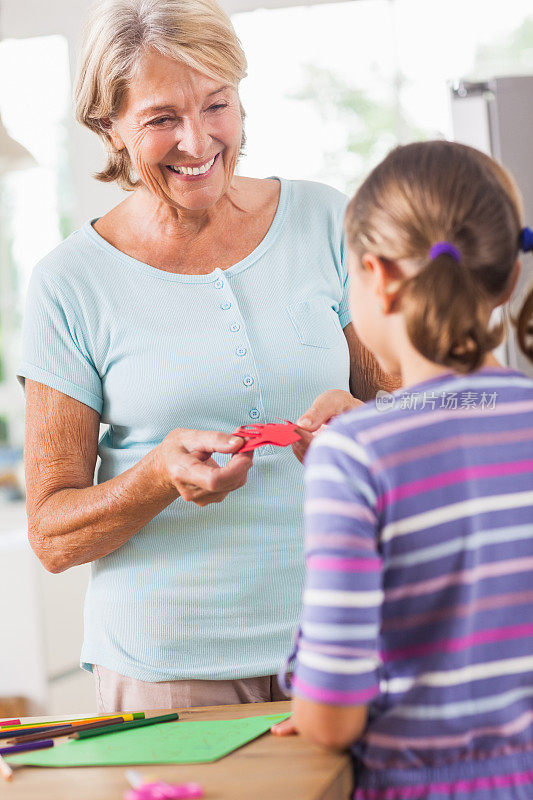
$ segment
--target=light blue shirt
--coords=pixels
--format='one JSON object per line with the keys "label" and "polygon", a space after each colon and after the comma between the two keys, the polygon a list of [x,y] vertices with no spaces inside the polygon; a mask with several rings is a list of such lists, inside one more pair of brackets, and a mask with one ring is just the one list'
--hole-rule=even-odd
{"label": "light blue shirt", "polygon": [[[332,188],[312,182],[282,180],[279,206],[267,235],[250,255],[235,265],[203,275],[173,274],[126,256],[103,239],[88,222],[37,264],[30,283],[23,334],[23,355],[19,375],[52,387],[95,409],[109,428],[99,443],[100,466],[96,477],[100,484],[129,469],[175,428],[208,429],[230,432],[243,424],[297,419],[323,390],[349,387],[349,354],[342,328],[349,323],[346,270],[343,261],[342,222],[347,198]],[[304,573],[302,504],[304,475],[291,449],[268,446],[258,449],[246,485],[218,504],[201,507],[178,498],[115,552],[93,562],[86,600],[82,665],[91,670],[93,663],[144,681],[188,679],[228,679],[274,674],[282,667],[300,613]],[[228,456],[214,456],[221,465]]]}

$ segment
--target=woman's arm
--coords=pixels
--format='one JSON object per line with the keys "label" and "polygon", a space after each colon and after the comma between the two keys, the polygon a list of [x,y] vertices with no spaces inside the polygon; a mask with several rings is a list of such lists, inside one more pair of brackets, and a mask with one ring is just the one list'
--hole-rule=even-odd
{"label": "woman's arm", "polygon": [[384,372],[371,352],[363,345],[358,337],[351,322],[343,329],[348,345],[350,357],[350,391],[353,396],[364,402],[375,398],[378,391],[382,390],[392,392],[400,387],[400,379]]}
{"label": "woman's arm", "polygon": [[222,433],[181,430],[173,431],[131,469],[99,485],[93,486],[100,418],[96,411],[68,396],[43,384],[26,380],[26,420],[25,453],[29,542],[46,569],[55,573],[109,554],[124,544],[157,514],[179,496],[200,505],[221,501],[230,491],[244,485],[252,460],[248,454],[235,455],[223,469],[210,457],[213,452],[236,453],[243,440]]}

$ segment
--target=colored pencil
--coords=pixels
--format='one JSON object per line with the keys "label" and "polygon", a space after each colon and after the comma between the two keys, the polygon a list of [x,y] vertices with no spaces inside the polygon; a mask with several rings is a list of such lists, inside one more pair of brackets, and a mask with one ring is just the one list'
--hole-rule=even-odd
{"label": "colored pencil", "polygon": [[4,726],[11,725],[16,725],[21,723],[21,719],[13,719],[11,720],[4,720],[0,721],[0,728]]}
{"label": "colored pencil", "polygon": [[124,723],[124,719],[120,716],[119,716],[105,720],[78,725],[69,724],[44,732],[40,731],[29,734],[25,731],[14,737],[9,739],[5,744],[17,744],[23,742],[39,741],[48,738],[56,738],[80,731],[101,728],[120,723]]}
{"label": "colored pencil", "polygon": [[69,738],[76,739],[83,739],[106,734],[128,730],[139,727],[159,723],[168,722],[179,719],[178,713],[171,713],[165,715],[148,718],[141,720],[114,725],[105,728],[76,733],[72,734]]}
{"label": "colored pencil", "polygon": [[20,744],[9,747],[4,747],[0,748],[0,756],[6,756],[11,755],[16,753],[48,748],[53,746],[55,742],[51,739],[47,740]]}
{"label": "colored pencil", "polygon": [[[116,714],[74,719],[71,718],[60,720],[40,722],[25,723],[13,726],[4,725],[0,726],[0,733],[5,729],[9,728],[13,731],[31,728],[43,728],[56,727],[60,725],[71,724],[83,724],[112,718],[118,715]],[[126,721],[131,721],[145,718],[144,712],[134,712],[136,713],[120,714]]]}
{"label": "colored pencil", "polygon": [[13,780],[13,772],[10,766],[5,761],[0,754],[0,774],[4,780],[9,781]]}
{"label": "colored pencil", "polygon": [[39,739],[47,738],[47,735],[65,726],[63,725],[56,725],[52,726],[28,728],[23,731],[16,730],[4,730],[0,731],[0,739],[12,739],[14,736],[30,734],[40,734]]}

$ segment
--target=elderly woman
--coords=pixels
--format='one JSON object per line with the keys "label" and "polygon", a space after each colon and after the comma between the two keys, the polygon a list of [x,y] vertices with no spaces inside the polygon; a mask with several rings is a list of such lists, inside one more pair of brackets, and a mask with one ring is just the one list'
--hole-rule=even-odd
{"label": "elderly woman", "polygon": [[[342,233],[345,197],[324,185],[273,178],[259,180],[236,176],[235,170],[244,137],[238,86],[246,70],[246,60],[227,15],[211,0],[105,0],[94,8],[86,33],[77,92],[78,119],[105,140],[109,161],[99,180],[116,182],[132,192],[113,210],[74,233],[36,266],[29,289],[20,377],[25,380],[27,403],[26,459],[30,542],[45,567],[53,573],[92,561],[86,604],[82,665],[95,673],[99,711],[259,701],[283,698],[274,676],[283,663],[298,618],[303,582],[301,465],[291,450],[263,446],[253,458],[238,452],[244,441],[228,433],[242,424],[296,418],[309,431],[294,452],[301,459],[312,433],[336,414],[373,395],[383,379],[349,327]],[[110,426],[98,442],[100,422]],[[101,460],[93,486],[97,454]]]}

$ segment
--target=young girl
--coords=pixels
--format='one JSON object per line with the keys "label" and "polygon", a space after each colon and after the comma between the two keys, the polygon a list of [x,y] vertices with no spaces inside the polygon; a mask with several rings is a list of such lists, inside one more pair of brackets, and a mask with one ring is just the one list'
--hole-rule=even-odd
{"label": "young girl", "polygon": [[[298,730],[316,743],[339,748],[353,746],[357,800],[519,800],[533,798],[533,381],[516,371],[485,365],[503,330],[490,326],[491,311],[509,297],[519,272],[518,252],[533,249],[533,231],[522,227],[520,201],[511,177],[489,157],[462,145],[439,141],[413,144],[396,149],[369,176],[348,206],[346,223],[351,283],[351,310],[357,334],[388,373],[402,374],[402,390],[336,419],[312,444],[306,460],[307,579],[301,632],[293,669],[293,717],[273,730],[280,735]],[[533,361],[533,291],[517,320],[519,343]]]}

